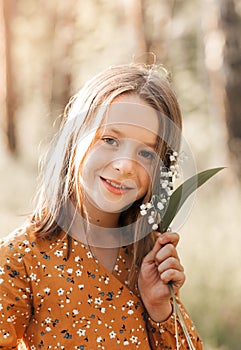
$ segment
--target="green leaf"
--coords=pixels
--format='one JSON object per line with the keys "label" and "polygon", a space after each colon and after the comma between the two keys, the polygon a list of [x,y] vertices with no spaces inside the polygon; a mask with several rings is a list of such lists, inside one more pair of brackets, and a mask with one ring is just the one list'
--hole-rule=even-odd
{"label": "green leaf", "polygon": [[167,230],[175,216],[181,208],[184,203],[189,196],[198,188],[202,185],[213,176],[225,167],[220,167],[206,170],[195,175],[188,179],[174,191],[170,198],[168,206],[161,223],[161,232],[165,232]]}

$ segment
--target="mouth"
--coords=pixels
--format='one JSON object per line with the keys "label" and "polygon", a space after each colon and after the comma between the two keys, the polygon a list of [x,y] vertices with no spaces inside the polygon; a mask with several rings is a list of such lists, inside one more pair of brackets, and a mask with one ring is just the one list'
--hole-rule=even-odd
{"label": "mouth", "polygon": [[106,179],[102,177],[100,177],[100,178],[102,182],[109,191],[116,194],[123,194],[134,189],[131,187],[129,187],[118,181],[110,180],[111,179]]}

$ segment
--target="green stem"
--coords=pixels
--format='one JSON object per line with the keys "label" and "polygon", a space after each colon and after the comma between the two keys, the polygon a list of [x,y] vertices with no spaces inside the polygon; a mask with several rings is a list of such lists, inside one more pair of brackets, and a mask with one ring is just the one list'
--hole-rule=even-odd
{"label": "green stem", "polygon": [[173,289],[172,282],[171,282],[168,284],[172,299],[173,299],[174,311],[175,328],[176,342],[177,350],[179,349],[178,339],[177,322],[177,315],[180,323],[182,327],[184,333],[190,350],[196,350],[194,346],[190,336],[187,329],[177,302],[175,294]]}

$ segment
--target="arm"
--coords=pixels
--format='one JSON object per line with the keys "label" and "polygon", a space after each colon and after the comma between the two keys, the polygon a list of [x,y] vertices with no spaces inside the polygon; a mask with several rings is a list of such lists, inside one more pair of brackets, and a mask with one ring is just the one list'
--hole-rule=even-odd
{"label": "arm", "polygon": [[14,242],[14,239],[6,238],[6,240],[0,243],[0,349],[10,349],[17,348],[17,345],[22,337],[27,326],[31,313],[31,309],[30,286],[28,277],[26,273],[23,261],[24,253],[24,249],[19,250],[19,243]]}
{"label": "arm", "polygon": [[[145,308],[147,312],[147,328],[149,335],[149,339],[152,349],[162,349],[165,347],[172,349],[176,349],[175,328],[175,318],[173,314],[173,310],[171,297],[168,285],[169,282],[172,282],[173,290],[177,294],[185,280],[184,270],[180,262],[176,249],[179,239],[178,234],[167,232],[158,237],[152,250],[147,254],[142,263],[138,279],[138,285],[141,297]],[[182,314],[184,320],[195,347],[198,350],[202,350],[202,344],[192,322],[180,301],[178,300]],[[178,339],[180,346],[180,350],[187,349],[187,343],[180,324],[177,317],[177,327]]]}
{"label": "arm", "polygon": [[[176,350],[176,342],[175,335],[176,331],[175,326],[175,318],[173,312],[170,317],[166,321],[159,323],[154,321],[149,317],[147,317],[147,327],[150,345],[151,345],[151,349],[161,350],[165,348]],[[196,350],[203,350],[203,345],[201,340],[193,323],[183,305],[177,296],[176,298],[188,331],[194,346]],[[178,336],[179,350],[185,350],[189,349],[187,342],[178,318],[177,319],[177,330]]]}

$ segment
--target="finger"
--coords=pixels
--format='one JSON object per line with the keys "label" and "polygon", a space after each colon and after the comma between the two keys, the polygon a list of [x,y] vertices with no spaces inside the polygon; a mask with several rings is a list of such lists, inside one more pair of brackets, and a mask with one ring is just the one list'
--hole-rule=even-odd
{"label": "finger", "polygon": [[175,247],[176,246],[177,246],[179,240],[179,236],[177,233],[171,232],[166,232],[164,233],[159,235],[151,251],[144,257],[143,262],[148,263],[153,263],[155,260],[156,255],[160,250],[162,247],[169,243]]}
{"label": "finger", "polygon": [[156,240],[156,241],[151,251],[144,257],[143,262],[147,263],[151,263],[155,262],[155,259],[156,255],[158,252],[163,246],[161,242],[161,234]]}
{"label": "finger", "polygon": [[160,276],[161,280],[166,284],[172,282],[173,285],[177,288],[179,288],[184,284],[185,280],[185,276],[184,272],[181,272],[174,269],[170,269],[168,270],[163,272]]}
{"label": "finger", "polygon": [[157,266],[157,268],[160,274],[161,274],[166,271],[170,269],[173,269],[178,271],[183,272],[184,270],[183,266],[180,263],[180,261],[173,257],[170,257]]}
{"label": "finger", "polygon": [[174,245],[172,244],[167,244],[161,248],[156,254],[155,259],[156,263],[160,264],[161,263],[167,259],[171,257],[172,257],[178,260],[178,261],[180,260],[176,249]]}
{"label": "finger", "polygon": [[176,247],[178,243],[180,238],[178,234],[179,233],[173,232],[168,232],[170,231],[163,233],[159,238],[161,244],[164,245],[168,243],[170,243],[174,245]]}

